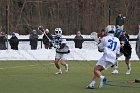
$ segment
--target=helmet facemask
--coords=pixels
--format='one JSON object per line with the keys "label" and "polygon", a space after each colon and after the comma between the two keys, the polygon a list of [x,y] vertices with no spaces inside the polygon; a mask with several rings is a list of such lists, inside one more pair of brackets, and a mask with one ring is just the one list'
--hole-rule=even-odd
{"label": "helmet facemask", "polygon": [[55,28],[55,33],[56,37],[61,37],[62,35],[62,29],[60,28]]}

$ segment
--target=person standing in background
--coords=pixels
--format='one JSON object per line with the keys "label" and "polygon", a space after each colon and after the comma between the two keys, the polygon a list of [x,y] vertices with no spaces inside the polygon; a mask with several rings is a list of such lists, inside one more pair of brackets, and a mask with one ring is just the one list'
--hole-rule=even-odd
{"label": "person standing in background", "polygon": [[139,26],[139,32],[137,37],[136,46],[136,53],[139,59],[140,59],[140,24]]}
{"label": "person standing in background", "polygon": [[83,42],[83,38],[80,31],[77,31],[76,36],[74,38],[75,48],[77,48],[82,49],[82,45],[84,41]]}
{"label": "person standing in background", "polygon": [[11,48],[11,49],[16,50],[18,50],[19,40],[16,36],[14,32],[13,31],[12,36],[9,40],[9,41]]}
{"label": "person standing in background", "polygon": [[38,39],[39,38],[37,34],[36,30],[33,30],[29,37],[30,40],[31,50],[36,50],[37,49]]}
{"label": "person standing in background", "polygon": [[99,34],[98,32],[98,38],[101,39],[105,36],[106,36],[105,31],[103,28]]}
{"label": "person standing in background", "polygon": [[52,35],[50,34],[48,29],[47,28],[44,32],[43,39],[43,43],[45,47],[45,49],[51,49],[53,45],[51,45],[53,44],[49,41],[53,39]]}
{"label": "person standing in background", "polygon": [[124,19],[127,17],[123,17],[121,13],[119,13],[119,14],[116,18],[116,27],[122,30],[123,30],[124,26]]}
{"label": "person standing in background", "polygon": [[7,39],[5,33],[4,32],[0,32],[0,50],[6,50],[7,48],[6,47],[6,43]]}

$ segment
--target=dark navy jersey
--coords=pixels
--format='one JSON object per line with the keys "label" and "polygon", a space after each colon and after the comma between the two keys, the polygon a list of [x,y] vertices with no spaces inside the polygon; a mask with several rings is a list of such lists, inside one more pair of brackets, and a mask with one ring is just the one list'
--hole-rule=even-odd
{"label": "dark navy jersey", "polygon": [[119,38],[121,44],[124,44],[124,46],[130,46],[129,39],[129,38],[128,34],[124,34],[126,35],[121,35]]}
{"label": "dark navy jersey", "polygon": [[122,34],[123,30],[119,29],[116,29],[115,35],[117,38],[121,38],[120,37]]}

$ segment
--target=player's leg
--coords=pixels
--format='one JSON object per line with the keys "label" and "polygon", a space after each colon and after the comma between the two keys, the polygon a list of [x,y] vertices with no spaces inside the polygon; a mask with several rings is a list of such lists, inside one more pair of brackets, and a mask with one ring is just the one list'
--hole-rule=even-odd
{"label": "player's leg", "polygon": [[131,63],[129,58],[125,58],[126,66],[127,64],[127,69],[126,74],[130,74],[131,70]]}
{"label": "player's leg", "polygon": [[58,70],[59,71],[55,73],[57,74],[62,74],[62,71],[59,64],[60,58],[60,56],[57,52],[56,54],[54,63],[56,67]]}
{"label": "player's leg", "polygon": [[61,59],[60,64],[64,66],[66,70],[67,73],[69,70],[69,66],[66,62],[65,60]]}
{"label": "player's leg", "polygon": [[127,69],[126,74],[130,74],[131,70],[131,61],[130,63],[131,53],[132,53],[130,48],[129,51],[127,48],[127,52],[125,49],[124,54],[125,58],[125,62],[127,66]]}
{"label": "player's leg", "polygon": [[113,64],[113,69],[112,74],[118,74],[119,73],[117,69],[118,67],[118,60],[116,58],[116,62],[114,66]]}
{"label": "player's leg", "polygon": [[94,69],[93,77],[92,80],[87,87],[88,89],[92,89],[95,88],[96,79],[99,78],[100,78],[101,74],[101,71],[102,67],[100,66],[95,66]]}
{"label": "player's leg", "polygon": [[67,54],[61,54],[61,57],[60,64],[64,66],[65,67],[65,71],[68,72],[69,70],[69,66],[66,62],[67,56]]}
{"label": "player's leg", "polygon": [[103,56],[96,64],[95,68],[94,66],[94,71],[93,78],[91,82],[87,87],[87,88],[91,88],[89,89],[94,88],[96,81],[97,78],[100,78],[100,83],[99,88],[101,88],[106,82],[106,80],[105,75],[104,77],[101,73],[101,71],[105,69],[104,67],[106,67],[106,61],[105,63]]}

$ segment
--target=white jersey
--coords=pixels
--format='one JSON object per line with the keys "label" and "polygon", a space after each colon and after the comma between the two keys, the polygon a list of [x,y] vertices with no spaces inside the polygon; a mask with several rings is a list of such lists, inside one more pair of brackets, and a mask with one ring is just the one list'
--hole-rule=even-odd
{"label": "white jersey", "polygon": [[99,46],[104,47],[104,53],[102,57],[100,58],[103,59],[105,61],[112,62],[110,63],[115,64],[116,60],[116,55],[119,54],[120,54],[120,42],[118,38],[114,37],[114,35],[112,34],[108,34],[108,35],[104,37],[101,39],[101,44],[100,42]]}

